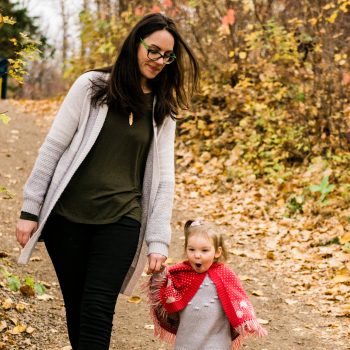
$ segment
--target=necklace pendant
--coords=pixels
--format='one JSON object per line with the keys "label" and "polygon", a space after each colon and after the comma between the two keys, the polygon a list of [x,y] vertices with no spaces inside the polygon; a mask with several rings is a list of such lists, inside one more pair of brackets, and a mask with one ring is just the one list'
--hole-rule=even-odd
{"label": "necklace pendant", "polygon": [[129,125],[132,126],[133,124],[133,115],[132,111],[129,115]]}

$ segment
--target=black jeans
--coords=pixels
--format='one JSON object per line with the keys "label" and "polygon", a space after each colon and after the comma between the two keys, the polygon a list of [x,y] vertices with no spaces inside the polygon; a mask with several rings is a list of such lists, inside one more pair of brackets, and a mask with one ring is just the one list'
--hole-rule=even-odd
{"label": "black jeans", "polygon": [[115,304],[124,279],[134,257],[137,247],[140,228],[140,224],[135,220],[125,217],[115,223],[109,224],[93,225],[74,223],[57,214],[51,214],[45,226],[42,237],[54,266],[60,285],[64,300],[66,311],[68,333],[73,350],[105,350],[109,348]]}

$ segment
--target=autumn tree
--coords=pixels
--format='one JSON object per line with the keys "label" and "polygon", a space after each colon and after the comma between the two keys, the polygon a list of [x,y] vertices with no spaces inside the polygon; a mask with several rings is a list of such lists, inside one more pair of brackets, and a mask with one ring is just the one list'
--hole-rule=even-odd
{"label": "autumn tree", "polygon": [[21,33],[26,33],[26,36],[31,38],[32,40],[36,40],[39,44],[39,49],[42,50],[47,43],[47,39],[40,31],[38,27],[35,23],[36,18],[30,17],[26,8],[20,8],[14,3],[8,0],[2,0],[0,4],[0,11],[3,17],[14,18],[16,22],[16,26],[10,25],[5,25],[0,28],[0,56],[8,58],[14,58],[18,49],[14,43],[24,46],[28,43]]}

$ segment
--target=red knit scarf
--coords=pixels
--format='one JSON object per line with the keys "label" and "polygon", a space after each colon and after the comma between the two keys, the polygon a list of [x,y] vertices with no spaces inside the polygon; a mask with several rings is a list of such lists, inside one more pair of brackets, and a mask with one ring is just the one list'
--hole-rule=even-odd
{"label": "red knit scarf", "polygon": [[[177,313],[186,307],[189,301],[193,298],[205,277],[207,273],[198,273],[194,271],[188,261],[184,261],[168,268],[160,274],[151,276],[148,286],[148,293],[151,306],[151,315],[155,325],[155,334],[165,341],[174,342],[179,323],[179,318]],[[224,311],[231,325],[232,333],[232,349],[237,349],[245,337],[249,335],[262,336],[267,335],[267,332],[261,327],[256,318],[253,307],[238,278],[234,272],[221,263],[214,263],[207,272],[215,286]]]}

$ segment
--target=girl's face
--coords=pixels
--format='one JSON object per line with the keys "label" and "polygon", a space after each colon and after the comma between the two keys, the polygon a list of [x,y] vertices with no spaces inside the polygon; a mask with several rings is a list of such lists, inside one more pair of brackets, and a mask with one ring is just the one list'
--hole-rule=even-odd
{"label": "girl's face", "polygon": [[222,252],[222,248],[218,247],[217,252],[211,239],[207,237],[200,234],[193,234],[189,236],[186,250],[186,254],[189,261],[192,267],[196,272],[201,273],[205,272],[209,269],[213,262],[215,258],[219,258]]}
{"label": "girl's face", "polygon": [[152,53],[157,52],[163,55],[172,53],[174,46],[174,38],[167,30],[163,29],[154,32],[150,35],[145,38],[142,38],[144,42],[139,44],[137,56],[138,56],[138,64],[142,79],[142,86],[144,87],[149,79],[153,79],[164,69],[165,65],[164,61],[162,57],[155,61],[150,60],[147,55],[150,49]]}

